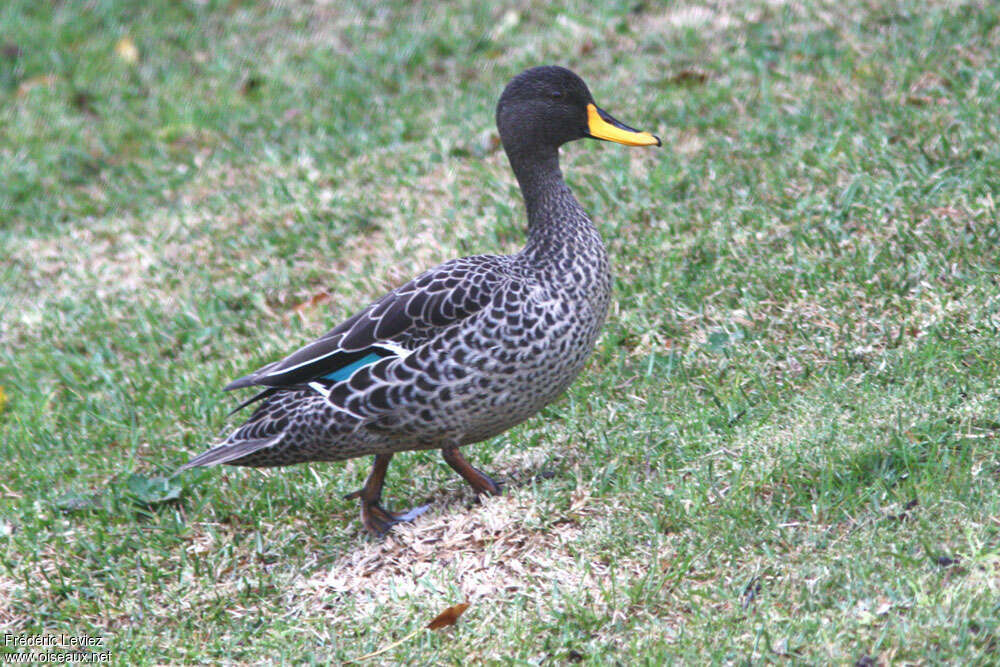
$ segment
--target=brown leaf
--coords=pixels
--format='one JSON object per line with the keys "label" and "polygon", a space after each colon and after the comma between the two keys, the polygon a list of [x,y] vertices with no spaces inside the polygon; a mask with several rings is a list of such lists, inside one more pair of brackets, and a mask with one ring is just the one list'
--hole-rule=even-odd
{"label": "brown leaf", "polygon": [[698,85],[703,84],[709,79],[709,73],[701,69],[692,67],[678,70],[669,75],[667,79],[670,83],[688,85]]}
{"label": "brown leaf", "polygon": [[[308,299],[292,308],[293,313],[298,315],[305,323],[309,320],[308,315],[309,311],[322,304],[329,302],[332,298],[329,292],[324,290],[313,295]],[[284,320],[288,321],[288,316],[285,316]]]}
{"label": "brown leaf", "polygon": [[460,616],[464,613],[469,606],[469,603],[460,603],[446,609],[432,620],[426,627],[431,630],[436,630],[451,626],[455,624]]}
{"label": "brown leaf", "polygon": [[[431,621],[425,628],[435,630],[454,625],[461,614],[469,607],[469,603],[462,603],[449,607]],[[355,658],[353,662],[360,662],[383,654],[415,637],[422,630],[418,628],[401,639],[396,641],[376,651]]]}

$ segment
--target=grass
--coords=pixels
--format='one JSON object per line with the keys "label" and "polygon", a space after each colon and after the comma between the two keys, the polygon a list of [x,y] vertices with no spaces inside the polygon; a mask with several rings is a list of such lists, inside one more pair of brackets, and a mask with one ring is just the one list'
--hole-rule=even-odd
{"label": "grass", "polygon": [[[516,4],[497,11],[475,3],[263,4],[248,2],[42,3],[14,1],[0,7],[0,352],[0,628],[21,635],[58,632],[103,636],[115,659],[138,664],[197,662],[343,662],[386,647],[463,599],[472,604],[455,628],[417,634],[374,662],[801,663],[995,663],[1000,626],[1000,395],[1000,274],[997,194],[1000,190],[1000,5],[994,2],[661,5],[657,3]],[[233,398],[218,391],[227,381],[289,351],[426,266],[462,254],[516,250],[523,239],[523,211],[504,157],[489,141],[496,97],[521,68],[552,61],[582,73],[600,104],[627,123],[662,134],[660,152],[581,142],[562,151],[567,178],[607,239],[616,273],[614,309],[588,368],[564,398],[521,427],[469,450],[470,459],[508,482],[506,496],[477,504],[432,451],[396,457],[386,493],[396,507],[431,500],[429,516],[382,541],[361,534],[354,503],[340,500],[365,478],[367,460],[273,471],[209,470],[162,480],[224,429]]]}

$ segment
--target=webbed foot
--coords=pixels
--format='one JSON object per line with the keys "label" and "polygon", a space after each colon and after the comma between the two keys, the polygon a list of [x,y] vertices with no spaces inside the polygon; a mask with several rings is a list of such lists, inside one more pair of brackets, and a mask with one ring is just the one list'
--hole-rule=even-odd
{"label": "webbed foot", "polygon": [[372,470],[362,488],[344,496],[344,500],[361,499],[361,520],[366,529],[371,533],[377,536],[385,535],[392,526],[398,523],[411,521],[422,514],[429,508],[425,505],[403,512],[396,512],[385,509],[381,505],[381,495],[386,471],[393,454],[381,454],[376,456]]}
{"label": "webbed foot", "polygon": [[419,506],[403,512],[390,511],[380,506],[377,502],[370,503],[363,500],[361,506],[361,520],[366,529],[375,536],[384,536],[393,525],[404,522],[410,522],[428,510],[428,505]]}
{"label": "webbed foot", "polygon": [[502,495],[501,485],[490,477],[470,464],[464,458],[457,447],[447,447],[442,449],[443,458],[455,471],[459,473],[478,494],[495,496]]}

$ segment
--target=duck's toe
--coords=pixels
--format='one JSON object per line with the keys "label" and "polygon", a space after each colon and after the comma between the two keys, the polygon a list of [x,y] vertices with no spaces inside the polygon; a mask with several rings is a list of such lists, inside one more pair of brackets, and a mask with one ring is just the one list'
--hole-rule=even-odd
{"label": "duck's toe", "polygon": [[502,494],[501,485],[484,473],[467,462],[456,447],[447,447],[442,449],[443,458],[453,469],[461,475],[477,494],[497,496]]}
{"label": "duck's toe", "polygon": [[427,511],[429,506],[425,505],[401,512],[396,512],[385,509],[375,502],[369,503],[362,500],[361,511],[361,520],[366,529],[371,533],[377,536],[385,535],[392,526],[399,523],[412,521]]}

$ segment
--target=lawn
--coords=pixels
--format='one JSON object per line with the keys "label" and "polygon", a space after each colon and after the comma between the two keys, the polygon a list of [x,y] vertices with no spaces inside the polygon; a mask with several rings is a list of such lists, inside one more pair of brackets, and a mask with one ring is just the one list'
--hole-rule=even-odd
{"label": "lawn", "polygon": [[[211,662],[345,662],[387,648],[367,663],[567,663],[997,663],[1000,625],[1000,2],[672,3],[438,3],[186,2],[11,2],[0,4],[0,451],[0,633],[98,635],[120,664]],[[664,138],[659,151],[580,141],[561,152],[567,180],[606,238],[615,274],[613,309],[589,366],[564,397],[522,426],[464,451],[472,462],[506,483],[505,496],[479,502],[434,451],[396,456],[388,476],[386,502],[397,509],[429,501],[429,513],[380,540],[364,533],[348,494],[363,483],[369,460],[261,471],[230,468],[171,473],[240,418],[226,416],[239,398],[219,391],[227,382],[293,350],[424,268],[459,255],[516,251],[524,240],[524,209],[504,154],[495,145],[494,104],[507,79],[528,66],[566,65],[585,77],[598,103],[624,122]],[[420,629],[447,606],[471,604],[455,626],[436,632]]]}

